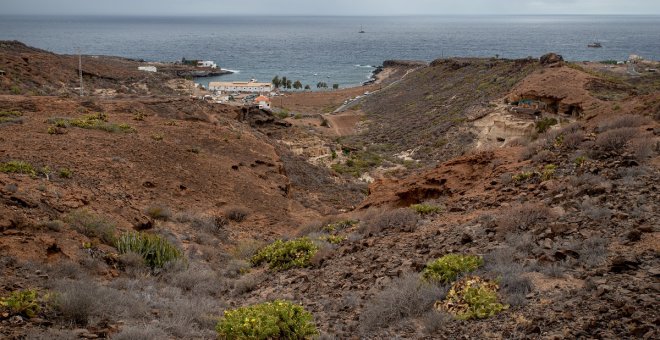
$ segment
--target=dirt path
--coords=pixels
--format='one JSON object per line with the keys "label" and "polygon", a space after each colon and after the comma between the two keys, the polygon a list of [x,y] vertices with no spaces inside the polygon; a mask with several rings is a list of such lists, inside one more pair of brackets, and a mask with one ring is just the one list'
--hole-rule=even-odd
{"label": "dirt path", "polygon": [[345,136],[354,134],[356,129],[356,125],[361,121],[362,121],[365,116],[362,112],[352,112],[348,113],[334,115],[323,115],[328,121],[331,129],[336,136]]}

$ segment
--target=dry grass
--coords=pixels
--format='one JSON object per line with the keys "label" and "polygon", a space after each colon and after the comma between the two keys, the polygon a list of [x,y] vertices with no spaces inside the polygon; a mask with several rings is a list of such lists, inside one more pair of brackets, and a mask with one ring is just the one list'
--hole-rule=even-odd
{"label": "dry grass", "polygon": [[550,210],[547,206],[540,204],[528,203],[513,207],[502,213],[502,215],[497,218],[498,231],[504,234],[518,230],[526,231],[529,230],[535,230],[544,227],[549,219],[551,219],[552,215]]}
{"label": "dry grass", "polygon": [[420,316],[430,311],[435,302],[444,298],[446,290],[436,285],[428,283],[420,279],[419,275],[415,274],[406,274],[401,277],[394,280],[389,287],[375,295],[374,297],[366,306],[360,317],[360,328],[363,334],[367,334],[376,329],[380,328],[384,328],[405,318]]}
{"label": "dry grass", "polygon": [[608,130],[598,135],[595,144],[601,151],[606,152],[621,152],[626,145],[630,140],[634,138],[637,133],[637,129],[633,128],[617,128],[619,129]]}
{"label": "dry grass", "polygon": [[388,230],[392,230],[406,232],[412,232],[416,230],[419,219],[418,215],[410,209],[404,208],[386,211],[380,210],[373,210],[368,212],[365,216],[359,228],[359,232],[363,234],[376,234]]}

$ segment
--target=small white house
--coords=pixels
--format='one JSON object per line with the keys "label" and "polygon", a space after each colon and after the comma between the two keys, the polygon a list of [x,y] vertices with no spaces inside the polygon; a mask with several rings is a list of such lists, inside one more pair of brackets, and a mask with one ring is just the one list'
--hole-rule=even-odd
{"label": "small white house", "polygon": [[263,109],[270,110],[271,108],[271,99],[267,97],[262,95],[254,99],[254,103],[259,109]]}
{"label": "small white house", "polygon": [[140,66],[139,65],[138,70],[148,72],[157,72],[157,68],[154,66]]}
{"label": "small white house", "polygon": [[217,68],[217,64],[213,61],[198,61],[198,62],[197,66],[200,67],[216,69]]}

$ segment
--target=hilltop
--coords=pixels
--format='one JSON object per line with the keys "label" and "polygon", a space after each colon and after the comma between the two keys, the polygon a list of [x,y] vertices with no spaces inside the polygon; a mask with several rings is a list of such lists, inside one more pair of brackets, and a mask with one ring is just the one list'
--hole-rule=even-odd
{"label": "hilltop", "polygon": [[[286,93],[273,112],[212,103],[192,98],[191,82],[168,73],[136,72],[139,61],[105,56],[82,67],[90,96],[76,96],[77,58],[35,49],[16,42],[1,42],[0,47],[1,82],[0,115],[0,334],[9,339],[92,338],[129,339],[217,338],[216,324],[237,308],[281,299],[302,305],[322,339],[342,338],[656,338],[659,263],[660,141],[660,79],[651,61],[635,75],[597,63],[567,63],[560,60],[451,58],[430,62],[387,62],[374,85],[336,91]],[[462,287],[480,285],[481,308],[469,315]],[[459,261],[453,276],[439,269],[442,261]],[[136,244],[158,250],[158,256],[130,247]]]}

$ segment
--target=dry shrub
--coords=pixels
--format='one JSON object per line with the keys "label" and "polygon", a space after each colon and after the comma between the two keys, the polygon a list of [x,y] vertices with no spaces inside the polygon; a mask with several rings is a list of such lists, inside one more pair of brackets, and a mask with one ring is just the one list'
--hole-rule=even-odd
{"label": "dry shrub", "polygon": [[128,326],[124,327],[121,331],[112,337],[113,340],[154,340],[165,339],[169,336],[162,330],[150,325],[143,325],[141,326]]}
{"label": "dry shrub", "polygon": [[645,138],[640,138],[633,141],[631,148],[634,154],[636,159],[642,161],[647,159],[654,155],[657,144],[654,144],[652,140]]}
{"label": "dry shrub", "polygon": [[564,135],[563,138],[562,143],[562,147],[572,150],[573,149],[577,149],[582,143],[584,139],[585,134],[581,131],[576,131],[574,132],[570,132]]}
{"label": "dry shrub", "polygon": [[554,153],[548,150],[541,150],[533,156],[531,158],[532,162],[537,164],[542,163],[552,163],[555,158],[555,157]]}
{"label": "dry shrub", "polygon": [[238,244],[232,249],[231,254],[237,259],[243,260],[247,260],[251,258],[257,251],[265,246],[265,242],[257,240],[243,240],[238,242]]}
{"label": "dry shrub", "polygon": [[180,213],[176,216],[176,220],[181,223],[186,223],[190,224],[193,228],[207,232],[213,234],[217,236],[226,236],[226,232],[225,228],[228,223],[225,217],[219,216],[215,217],[191,212],[187,212],[185,213]]}
{"label": "dry shrub", "polygon": [[551,211],[546,205],[528,203],[510,208],[497,218],[497,224],[499,229],[505,234],[518,230],[534,230],[545,226],[547,221],[552,217]]}
{"label": "dry shrub", "polygon": [[327,242],[322,242],[318,250],[312,257],[310,260],[310,264],[314,267],[320,267],[326,260],[328,258],[333,254],[335,247]]}
{"label": "dry shrub", "polygon": [[153,219],[162,220],[166,221],[170,219],[172,215],[171,211],[167,206],[159,205],[149,206],[146,210],[145,208],[145,213]]}
{"label": "dry shrub", "polygon": [[612,212],[611,210],[605,207],[599,205],[598,203],[591,199],[585,199],[581,204],[581,209],[583,214],[592,220],[602,222],[609,220],[611,218]]}
{"label": "dry shrub", "polygon": [[225,212],[225,216],[229,219],[236,222],[243,222],[248,216],[248,212],[246,209],[238,207],[231,207],[233,208],[228,208]]}
{"label": "dry shrub", "polygon": [[428,312],[421,317],[421,322],[424,328],[424,333],[429,336],[437,334],[449,323],[453,321],[453,317],[449,314],[445,312],[436,310],[433,310]]}
{"label": "dry shrub", "polygon": [[446,289],[434,284],[429,283],[420,279],[419,275],[408,273],[392,281],[389,287],[375,295],[371,301],[366,305],[364,310],[360,317],[360,329],[365,334],[379,328],[384,328],[405,318],[421,316],[430,310],[435,302],[443,299],[446,294]]}
{"label": "dry shrub", "polygon": [[124,269],[129,276],[134,277],[145,275],[150,271],[146,264],[144,258],[140,254],[130,251],[129,252],[119,255],[119,262],[120,266]]}
{"label": "dry shrub", "polygon": [[618,129],[608,130],[598,135],[595,144],[601,151],[608,152],[614,152],[621,151],[630,140],[636,136],[637,130],[634,128],[620,128]]}
{"label": "dry shrub", "polygon": [[93,315],[99,314],[100,309],[99,300],[100,290],[98,286],[92,282],[72,281],[65,284],[60,284],[55,299],[55,308],[60,312],[60,316],[66,321],[76,325],[85,326]]}
{"label": "dry shrub", "polygon": [[398,209],[386,211],[382,210],[372,210],[365,216],[364,220],[359,229],[362,234],[376,234],[386,230],[393,230],[407,232],[413,232],[417,227],[419,216],[411,210],[406,208],[400,208]]}
{"label": "dry shrub", "polygon": [[488,273],[497,275],[501,291],[504,295],[506,303],[515,306],[519,306],[525,304],[526,300],[526,295],[532,291],[533,287],[530,279],[524,275],[525,271],[523,267],[518,261],[517,254],[514,249],[508,248],[499,248],[492,251],[485,256],[485,269]]}
{"label": "dry shrub", "polygon": [[222,283],[215,272],[209,270],[198,268],[194,268],[192,266],[186,270],[172,273],[167,273],[165,276],[165,280],[172,285],[181,289],[182,291],[192,293],[197,296],[216,295]]}
{"label": "dry shrub", "polygon": [[514,249],[519,252],[523,254],[531,254],[536,247],[536,240],[534,235],[529,232],[520,234],[516,233],[512,233],[506,236],[506,242]]}
{"label": "dry shrub", "polygon": [[251,267],[250,263],[246,260],[238,259],[232,259],[228,261],[223,271],[223,275],[229,278],[235,278],[240,276],[244,273]]}
{"label": "dry shrub", "polygon": [[581,250],[579,252],[579,261],[588,267],[592,267],[597,266],[602,264],[606,261],[608,252],[607,247],[608,243],[607,240],[601,237],[593,237],[588,239],[583,242]]}
{"label": "dry shrub", "polygon": [[254,273],[245,275],[236,281],[234,282],[233,289],[230,293],[234,296],[239,296],[252,291],[267,278],[265,276],[263,273]]}
{"label": "dry shrub", "polygon": [[600,124],[598,129],[601,133],[609,130],[625,128],[632,128],[641,126],[650,123],[651,119],[648,117],[636,115],[624,115],[619,117],[611,119],[607,121]]}

